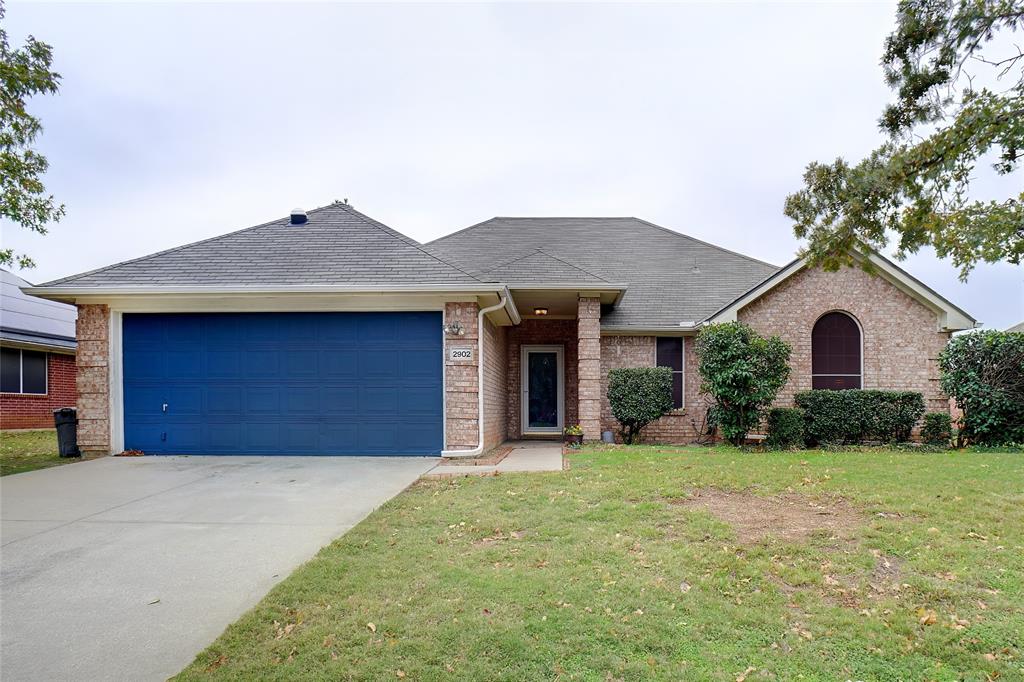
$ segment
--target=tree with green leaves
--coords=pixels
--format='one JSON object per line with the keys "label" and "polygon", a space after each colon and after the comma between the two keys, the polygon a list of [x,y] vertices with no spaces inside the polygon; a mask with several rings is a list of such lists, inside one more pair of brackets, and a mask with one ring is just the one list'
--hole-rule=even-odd
{"label": "tree with green leaves", "polygon": [[700,391],[712,398],[711,417],[727,440],[736,445],[741,445],[750,431],[758,426],[767,408],[772,404],[789,377],[790,346],[776,336],[765,338],[760,336],[749,326],[741,322],[707,325],[697,335],[695,345],[702,382]]}
{"label": "tree with green leaves", "polygon": [[[40,121],[26,110],[26,100],[34,95],[57,93],[61,76],[52,70],[52,47],[29,36],[22,47],[13,50],[9,45],[7,34],[2,24],[6,10],[0,1],[0,217],[37,233],[46,234],[49,224],[59,221],[65,211],[64,206],[56,203],[53,196],[48,194],[41,179],[48,167],[47,159],[32,147],[42,129]],[[0,248],[0,265],[9,266],[16,263],[21,267],[33,267],[32,259],[9,248]]]}
{"label": "tree with green leaves", "polygon": [[855,252],[886,247],[892,233],[897,237],[897,259],[930,244],[941,258],[951,258],[964,280],[979,261],[1020,263],[1024,253],[1024,193],[1017,184],[1010,196],[984,200],[977,197],[978,166],[990,165],[996,175],[1008,176],[1018,170],[1024,149],[1024,50],[1008,41],[1018,29],[1024,29],[1024,0],[902,0],[897,7],[896,27],[885,42],[882,63],[887,83],[897,95],[878,121],[888,139],[861,162],[852,165],[840,157],[832,163],[810,163],[804,175],[804,188],[786,198],[784,213],[795,221],[795,236],[808,241],[800,255],[830,271],[856,263]]}

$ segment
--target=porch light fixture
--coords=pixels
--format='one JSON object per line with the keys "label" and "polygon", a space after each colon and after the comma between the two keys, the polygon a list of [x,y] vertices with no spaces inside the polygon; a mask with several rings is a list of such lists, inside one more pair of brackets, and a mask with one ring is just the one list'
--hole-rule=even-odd
{"label": "porch light fixture", "polygon": [[548,314],[548,308],[544,307],[538,307],[534,309],[534,314],[538,316],[544,316]]}
{"label": "porch light fixture", "polygon": [[454,321],[443,326],[444,333],[448,335],[461,336],[465,334],[465,330],[459,321]]}

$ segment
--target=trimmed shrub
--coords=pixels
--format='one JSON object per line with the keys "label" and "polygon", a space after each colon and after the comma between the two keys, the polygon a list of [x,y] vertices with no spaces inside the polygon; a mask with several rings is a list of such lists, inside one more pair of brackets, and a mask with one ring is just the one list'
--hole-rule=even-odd
{"label": "trimmed shrub", "polygon": [[924,443],[932,445],[940,445],[949,447],[952,437],[951,417],[948,413],[940,412],[938,413],[926,413],[924,416],[924,424],[921,431],[921,438]]}
{"label": "trimmed shrub", "polygon": [[795,396],[795,403],[805,410],[805,437],[808,445],[829,444],[854,444],[866,441],[901,442],[909,440],[914,426],[926,410],[922,393],[907,391],[856,390],[812,390],[799,393]]}
{"label": "trimmed shrub", "polygon": [[800,448],[804,446],[805,431],[804,410],[799,408],[773,408],[768,412],[766,446],[771,449],[789,449]]}
{"label": "trimmed shrub", "polygon": [[672,371],[666,367],[643,367],[641,368],[620,368],[609,371],[609,382],[607,394],[613,416],[620,422],[620,433],[625,443],[632,444],[637,439],[642,428],[673,409],[672,387]]}
{"label": "trimmed shrub", "polygon": [[696,339],[696,348],[702,380],[701,392],[711,397],[714,402],[710,416],[727,440],[736,445],[742,444],[748,432],[759,424],[764,413],[788,379],[790,347],[778,337],[763,338],[741,321],[707,326],[701,329]]}
{"label": "trimmed shrub", "polygon": [[998,445],[1024,442],[1024,332],[977,331],[954,336],[939,357],[942,390],[956,400],[956,404],[964,412],[960,424],[959,438],[969,442],[984,445]]}

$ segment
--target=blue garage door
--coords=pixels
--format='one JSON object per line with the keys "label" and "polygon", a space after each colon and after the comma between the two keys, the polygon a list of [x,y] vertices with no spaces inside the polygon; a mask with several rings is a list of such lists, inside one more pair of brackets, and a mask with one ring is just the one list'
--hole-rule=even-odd
{"label": "blue garage door", "polygon": [[442,378],[443,362],[440,312],[394,313],[124,314],[123,321],[125,447],[153,454],[382,455],[437,455],[443,447]]}

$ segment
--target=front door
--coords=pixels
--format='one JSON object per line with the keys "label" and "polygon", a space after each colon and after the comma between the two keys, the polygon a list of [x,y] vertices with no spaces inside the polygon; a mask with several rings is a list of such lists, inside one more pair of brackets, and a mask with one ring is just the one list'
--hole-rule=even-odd
{"label": "front door", "polygon": [[521,361],[522,411],[522,433],[560,433],[563,427],[564,411],[564,385],[563,352],[562,346],[523,346]]}

